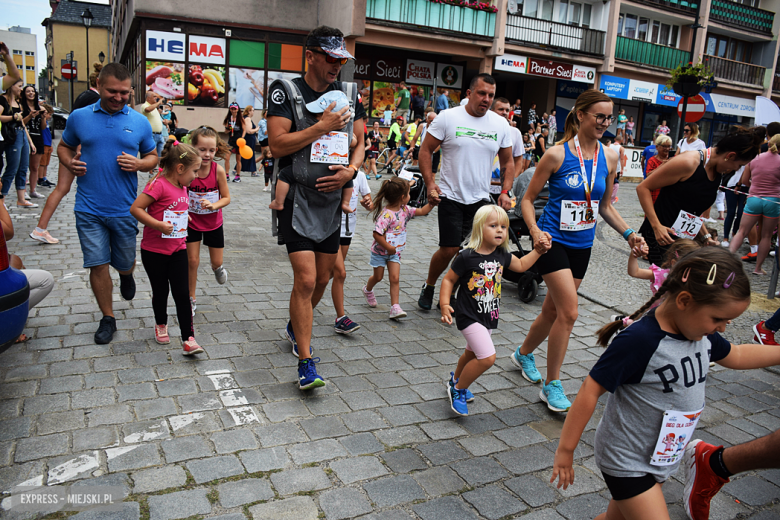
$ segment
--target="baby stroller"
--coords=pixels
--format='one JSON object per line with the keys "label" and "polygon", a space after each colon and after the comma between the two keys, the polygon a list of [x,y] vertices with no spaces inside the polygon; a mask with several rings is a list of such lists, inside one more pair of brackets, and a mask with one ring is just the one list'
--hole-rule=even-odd
{"label": "baby stroller", "polygon": [[[520,239],[524,236],[530,237],[530,232],[522,216],[521,206],[520,202],[532,178],[535,168],[531,167],[515,179],[513,187],[517,202],[516,207],[508,211],[510,223],[510,239],[519,250],[512,253],[519,258],[523,257],[526,253],[521,244]],[[508,269],[504,271],[504,279],[517,284],[518,298],[525,303],[529,303],[535,299],[538,294],[539,285],[544,281],[534,265],[527,271],[523,273],[517,273]],[[549,197],[549,189],[546,184],[534,201],[535,215],[538,221],[546,205]]]}
{"label": "baby stroller", "polygon": [[415,166],[407,166],[402,164],[394,173],[396,176],[400,176],[401,172],[404,171],[411,173],[412,176],[410,192],[410,200],[408,204],[410,207],[420,208],[424,206],[428,203],[427,196],[427,191],[425,183],[421,173],[419,167]]}

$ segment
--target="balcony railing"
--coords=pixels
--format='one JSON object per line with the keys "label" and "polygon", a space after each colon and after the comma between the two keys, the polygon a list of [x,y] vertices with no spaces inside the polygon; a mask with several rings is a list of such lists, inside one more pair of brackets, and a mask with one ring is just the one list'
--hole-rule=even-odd
{"label": "balcony railing", "polygon": [[513,40],[521,44],[535,44],[546,47],[600,56],[604,55],[605,32],[601,31],[533,18],[510,14],[507,18],[506,36],[507,40]]}
{"label": "balcony railing", "polygon": [[774,13],[772,12],[734,2],[729,0],[713,0],[710,12],[710,19],[727,24],[735,26],[738,28],[750,30],[771,36],[772,32]]}
{"label": "balcony railing", "polygon": [[429,29],[453,32],[464,33],[470,36],[493,37],[495,32],[495,20],[496,14],[448,4],[436,3],[426,0],[367,0],[366,18],[369,23],[394,23]]}
{"label": "balcony railing", "polygon": [[763,87],[766,68],[748,63],[735,61],[714,56],[704,55],[708,65],[717,79],[749,84],[755,86]]}
{"label": "balcony railing", "polygon": [[683,12],[687,14],[695,15],[698,5],[698,0],[632,0],[641,4],[645,4],[664,9],[670,9]]}
{"label": "balcony railing", "polygon": [[668,69],[673,68],[682,63],[688,63],[690,54],[686,51],[670,47],[651,43],[624,37],[618,36],[616,45],[615,58],[660,68]]}
{"label": "balcony railing", "polygon": [[772,88],[773,92],[780,92],[780,75],[775,75],[773,79],[773,83]]}

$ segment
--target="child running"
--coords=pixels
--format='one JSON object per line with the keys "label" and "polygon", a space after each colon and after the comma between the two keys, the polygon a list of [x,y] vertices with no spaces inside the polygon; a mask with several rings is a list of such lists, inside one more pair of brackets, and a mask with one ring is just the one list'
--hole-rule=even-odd
{"label": "child running", "polygon": [[190,142],[197,151],[202,161],[195,178],[189,186],[189,212],[191,217],[186,242],[189,272],[189,294],[193,317],[196,309],[196,296],[197,278],[200,261],[200,248],[201,240],[209,249],[211,267],[217,282],[221,285],[227,282],[228,273],[223,264],[224,238],[222,209],[231,202],[225,169],[216,163],[215,158],[226,156],[229,152],[229,146],[219,139],[217,132],[212,127],[202,126],[190,133]]}
{"label": "child running", "polygon": [[[468,344],[448,382],[447,387],[451,408],[457,415],[468,416],[467,403],[475,398],[468,388],[477,378],[495,363],[496,352],[491,337],[492,331],[498,327],[499,311],[503,271],[505,267],[517,272],[527,271],[541,255],[536,249],[519,259],[509,252],[509,219],[505,210],[495,205],[481,206],[474,216],[472,232],[469,242],[453,261],[451,268],[443,280],[440,293],[441,322],[451,325],[453,321],[452,315],[454,311],[458,329],[463,334]],[[546,252],[551,246],[549,234],[543,234],[537,246]],[[450,304],[453,288],[457,285],[459,295],[455,303],[455,311]]]}
{"label": "child running", "polygon": [[263,190],[265,192],[270,192],[271,188],[270,183],[272,180],[274,165],[274,158],[272,153],[269,147],[265,147],[260,155],[257,160],[262,162],[264,174],[265,186]]}
{"label": "child running", "polygon": [[182,339],[183,355],[203,354],[203,348],[195,341],[190,303],[188,296],[188,261],[186,247],[189,202],[187,188],[194,179],[202,161],[194,147],[169,138],[165,145],[160,163],[164,171],[156,175],[145,187],[131,207],[130,212],[144,227],[141,249],[141,258],[152,288],[152,304],[155,317],[155,339],[160,344],[170,343],[167,325],[167,306],[169,287],[175,303]]}
{"label": "child running", "polygon": [[383,182],[374,202],[375,207],[374,214],[375,228],[373,234],[374,240],[371,246],[370,264],[373,269],[373,274],[362,290],[368,304],[372,309],[378,305],[373,289],[383,278],[386,266],[389,272],[391,307],[389,318],[396,320],[407,316],[400,306],[400,255],[406,244],[406,224],[412,217],[428,215],[433,208],[428,204],[421,208],[413,208],[406,205],[410,199],[410,182],[399,177],[395,177]]}
{"label": "child running", "polygon": [[[742,314],[750,304],[750,285],[740,259],[721,248],[706,247],[680,258],[656,294],[630,317],[636,321],[614,339],[587,376],[567,416],[556,453],[551,483],[559,478],[558,486],[566,488],[574,482],[573,455],[585,427],[593,414],[598,398],[607,391],[611,393],[595,434],[595,459],[612,496],[606,512],[596,519],[670,519],[661,485],[676,472],[705,405],[705,386],[710,360],[730,369],[744,370],[780,364],[780,351],[774,346],[752,345],[732,345],[721,336],[730,322]],[[604,346],[621,325],[613,322],[599,330],[598,343]],[[640,318],[659,299],[662,305]]]}

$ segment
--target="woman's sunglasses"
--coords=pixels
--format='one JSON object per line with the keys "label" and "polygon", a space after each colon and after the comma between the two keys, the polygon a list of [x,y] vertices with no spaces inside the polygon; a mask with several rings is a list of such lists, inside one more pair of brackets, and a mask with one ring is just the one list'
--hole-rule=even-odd
{"label": "woman's sunglasses", "polygon": [[338,63],[342,65],[346,64],[349,58],[335,58],[323,51],[313,49],[309,49],[311,52],[324,55],[326,62],[331,64]]}

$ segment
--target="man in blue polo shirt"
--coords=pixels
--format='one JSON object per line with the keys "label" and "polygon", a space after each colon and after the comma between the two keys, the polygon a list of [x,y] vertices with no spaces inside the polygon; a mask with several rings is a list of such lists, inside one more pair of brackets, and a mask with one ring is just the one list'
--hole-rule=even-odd
{"label": "man in blue polo shirt", "polygon": [[130,215],[129,210],[136,197],[138,183],[137,171],[151,171],[157,164],[158,158],[150,124],[144,116],[130,109],[127,104],[131,89],[131,77],[127,68],[118,63],[110,63],[102,69],[97,81],[100,101],[71,113],[58,148],[59,159],[77,178],[78,187],[75,206],[76,225],[84,260],[84,267],[90,269],[90,284],[103,316],[95,336],[95,343],[106,344],[110,342],[116,329],[112,303],[113,286],[108,266],[114,267],[120,274],[120,293],[125,300],[131,300],[135,294],[135,283],[132,275],[135,264],[137,221]]}

